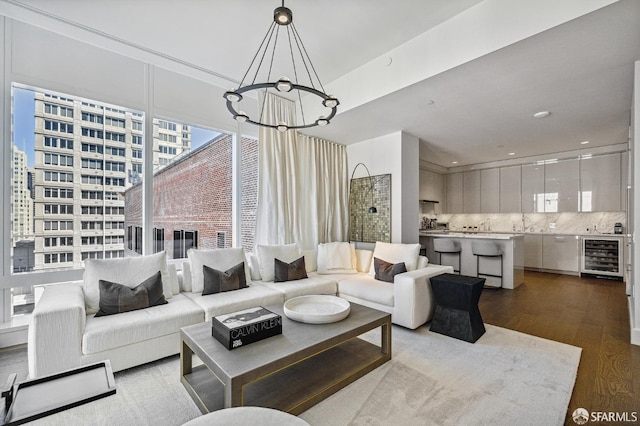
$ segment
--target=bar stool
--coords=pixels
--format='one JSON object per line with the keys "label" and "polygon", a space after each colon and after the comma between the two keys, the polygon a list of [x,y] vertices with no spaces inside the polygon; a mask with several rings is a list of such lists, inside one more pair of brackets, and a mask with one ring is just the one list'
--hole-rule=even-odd
{"label": "bar stool", "polygon": [[434,238],[434,251],[439,254],[439,262],[442,266],[442,253],[454,255],[457,254],[458,258],[458,267],[457,271],[454,267],[454,272],[460,273],[461,265],[461,250],[459,242],[455,241],[451,239],[443,238]]}
{"label": "bar stool", "polygon": [[[498,289],[502,288],[503,282],[503,251],[495,242],[483,240],[472,241],[472,253],[477,257],[477,272],[476,277],[480,277],[480,275],[500,278],[500,287],[492,286],[484,286],[488,289]],[[480,257],[500,257],[500,275],[485,273],[480,273]]]}

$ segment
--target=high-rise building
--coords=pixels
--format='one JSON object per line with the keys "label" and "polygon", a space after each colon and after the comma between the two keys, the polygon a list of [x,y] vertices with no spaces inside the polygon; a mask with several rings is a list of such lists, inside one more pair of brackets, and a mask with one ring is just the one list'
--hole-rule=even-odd
{"label": "high-rise building", "polygon": [[[63,97],[46,93],[34,92],[35,113],[35,174],[34,178],[35,198],[35,269],[82,267],[82,261],[88,258],[105,258],[124,257],[124,190],[141,180],[143,165],[143,146],[144,118],[142,113],[68,96]],[[190,150],[190,127],[162,120],[154,120],[154,170],[169,163],[170,159]]]}
{"label": "high-rise building", "polygon": [[33,211],[33,201],[29,187],[28,158],[26,153],[14,145],[12,146],[13,156],[12,202],[11,216],[12,224],[12,232],[14,244],[20,241],[33,240],[34,236],[32,215]]}

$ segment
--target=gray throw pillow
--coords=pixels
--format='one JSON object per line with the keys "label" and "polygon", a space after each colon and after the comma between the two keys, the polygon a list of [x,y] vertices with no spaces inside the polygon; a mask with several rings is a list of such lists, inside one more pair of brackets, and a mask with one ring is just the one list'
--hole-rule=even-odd
{"label": "gray throw pillow", "polygon": [[123,285],[103,280],[99,280],[99,311],[94,315],[97,317],[116,314],[168,303],[164,297],[163,290],[162,274],[159,270],[157,273],[143,281],[141,284],[133,288]]}
{"label": "gray throw pillow", "polygon": [[401,273],[407,272],[406,266],[404,262],[399,263],[395,264],[390,263],[378,258],[374,257],[374,261],[375,279],[387,282],[394,283],[394,276]]}
{"label": "gray throw pillow", "polygon": [[274,261],[274,282],[283,282],[302,279],[307,278],[304,256],[290,263],[284,262],[276,258]]}
{"label": "gray throw pillow", "polygon": [[203,265],[204,287],[202,295],[206,295],[235,290],[247,287],[244,263],[244,261],[234,266],[223,272]]}

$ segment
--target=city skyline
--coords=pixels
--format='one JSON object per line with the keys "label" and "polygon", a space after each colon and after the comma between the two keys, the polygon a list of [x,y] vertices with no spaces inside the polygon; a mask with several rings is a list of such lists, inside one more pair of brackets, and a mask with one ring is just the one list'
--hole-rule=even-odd
{"label": "city skyline", "polygon": [[[29,89],[13,86],[13,144],[27,155],[27,167],[33,168],[35,161],[35,122],[33,119],[35,111],[35,91],[46,93],[49,91],[36,89]],[[204,144],[219,136],[222,133],[202,127],[192,125],[188,123],[180,123],[189,125],[191,128],[191,150],[195,149]],[[172,122],[178,122],[178,120],[171,119]],[[140,113],[140,111],[130,110]]]}

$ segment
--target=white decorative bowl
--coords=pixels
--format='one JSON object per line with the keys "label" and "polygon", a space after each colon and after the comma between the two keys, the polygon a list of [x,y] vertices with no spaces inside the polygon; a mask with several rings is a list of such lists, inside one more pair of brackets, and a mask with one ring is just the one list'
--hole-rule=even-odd
{"label": "white decorative bowl", "polygon": [[336,322],[348,317],[350,310],[350,303],[346,300],[335,296],[325,295],[309,295],[296,297],[288,300],[284,304],[284,312],[287,317],[296,321],[312,324],[319,324]]}

